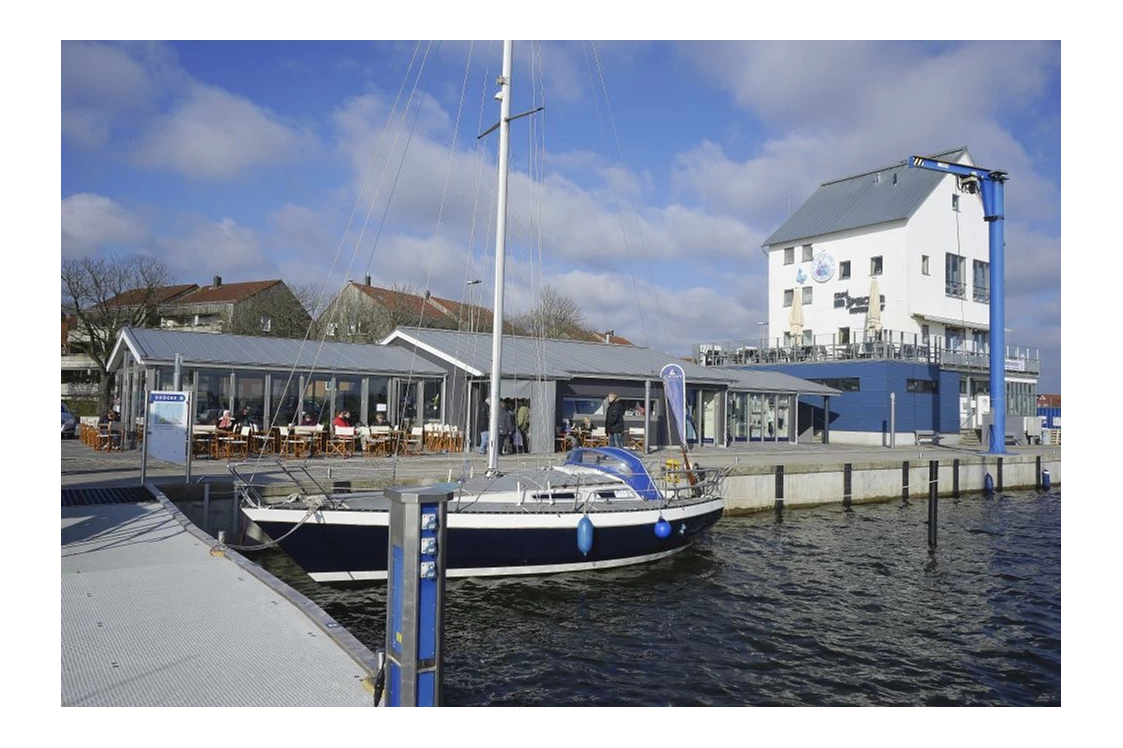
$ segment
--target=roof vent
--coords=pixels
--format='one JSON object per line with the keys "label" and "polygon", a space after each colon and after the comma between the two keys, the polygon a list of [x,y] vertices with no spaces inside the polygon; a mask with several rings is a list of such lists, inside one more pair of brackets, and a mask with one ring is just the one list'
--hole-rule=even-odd
{"label": "roof vent", "polygon": [[216,274],[213,278],[213,285],[216,289],[222,285],[222,277]]}
{"label": "roof vent", "polygon": [[874,183],[876,184],[880,183],[881,179],[881,175],[880,172],[879,172],[874,175]]}
{"label": "roof vent", "polygon": [[367,287],[371,286],[371,277],[369,274],[365,276],[364,282]]}

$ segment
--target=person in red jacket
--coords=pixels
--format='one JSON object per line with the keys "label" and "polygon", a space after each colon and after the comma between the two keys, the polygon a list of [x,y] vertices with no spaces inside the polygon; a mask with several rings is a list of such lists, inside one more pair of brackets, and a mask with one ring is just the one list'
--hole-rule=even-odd
{"label": "person in red jacket", "polygon": [[343,427],[348,428],[351,426],[350,419],[350,412],[347,410],[343,410],[338,413],[333,421],[333,427]]}

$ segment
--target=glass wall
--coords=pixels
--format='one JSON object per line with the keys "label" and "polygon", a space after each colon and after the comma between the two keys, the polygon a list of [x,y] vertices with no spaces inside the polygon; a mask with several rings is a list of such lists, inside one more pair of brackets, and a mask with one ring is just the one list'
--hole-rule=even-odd
{"label": "glass wall", "polygon": [[389,377],[368,377],[368,411],[365,415],[363,422],[368,424],[373,423],[378,412],[382,412],[385,418],[389,421],[388,400]]}
{"label": "glass wall", "polygon": [[350,411],[352,422],[357,423],[361,417],[362,399],[362,377],[356,376],[339,375],[335,379],[334,404],[334,414],[338,414],[344,410]]}
{"label": "glass wall", "polygon": [[299,419],[298,408],[298,395],[300,387],[300,378],[298,374],[276,373],[271,376],[270,411],[270,426],[279,426],[297,423]]}
{"label": "glass wall", "polygon": [[196,424],[211,424],[216,422],[223,410],[231,407],[231,382],[230,371],[225,371],[210,369],[196,369],[195,373],[196,379]]}
{"label": "glass wall", "polygon": [[304,377],[305,384],[302,401],[300,420],[301,424],[329,424],[332,417],[329,396],[331,389],[331,375],[324,373],[315,373]]}
{"label": "glass wall", "polygon": [[265,374],[256,372],[235,372],[235,402],[234,413],[237,417],[244,407],[249,410],[250,418],[253,423],[259,425],[263,424],[264,420],[265,392]]}

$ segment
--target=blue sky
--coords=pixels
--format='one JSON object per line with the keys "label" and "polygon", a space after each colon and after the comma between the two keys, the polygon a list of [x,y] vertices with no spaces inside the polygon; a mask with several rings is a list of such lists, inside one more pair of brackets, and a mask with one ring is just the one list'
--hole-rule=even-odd
{"label": "blue sky", "polygon": [[[1060,42],[516,42],[514,112],[545,103],[545,112],[513,123],[507,310],[517,312],[530,305],[545,282],[579,298],[590,325],[669,352],[688,355],[691,343],[755,337],[765,314],[766,271],[759,245],[823,181],[965,144],[978,164],[1007,171],[1007,342],[1039,346],[1045,361],[1039,391],[1060,392],[1060,79]],[[141,251],[162,257],[182,283],[280,278],[291,284],[315,284],[329,297],[349,278],[412,286],[454,299],[466,299],[466,279],[483,278],[476,301],[491,303],[496,135],[477,143],[476,135],[498,118],[494,80],[502,60],[500,42],[63,42],[61,46],[62,256]]]}

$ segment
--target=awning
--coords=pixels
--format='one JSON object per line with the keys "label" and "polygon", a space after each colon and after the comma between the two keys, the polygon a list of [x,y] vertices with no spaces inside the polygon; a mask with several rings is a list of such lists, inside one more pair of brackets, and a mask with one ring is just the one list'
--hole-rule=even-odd
{"label": "awning", "polygon": [[945,326],[984,330],[989,330],[989,323],[976,323],[969,320],[947,318],[933,315],[927,315],[918,313],[914,313],[912,316],[919,319],[940,324]]}

